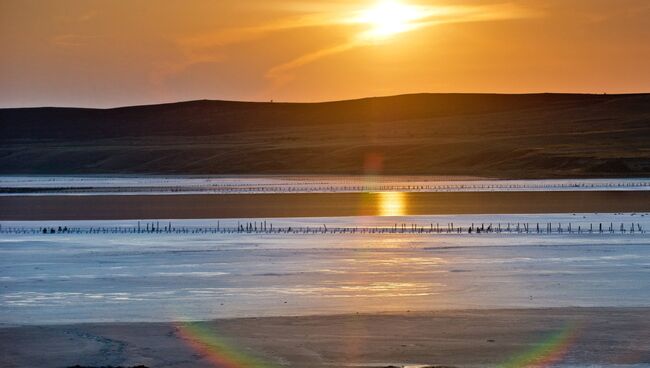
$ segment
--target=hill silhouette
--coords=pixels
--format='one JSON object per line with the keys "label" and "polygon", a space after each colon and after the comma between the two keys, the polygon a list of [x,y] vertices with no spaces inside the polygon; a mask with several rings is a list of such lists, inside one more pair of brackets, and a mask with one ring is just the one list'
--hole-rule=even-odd
{"label": "hill silhouette", "polygon": [[203,100],[165,104],[104,109],[44,107],[0,109],[0,173],[9,174],[357,174],[369,173],[490,176],[495,177],[539,177],[650,176],[650,94],[607,95],[553,94],[502,95],[498,94],[415,94],[320,103],[264,103]]}

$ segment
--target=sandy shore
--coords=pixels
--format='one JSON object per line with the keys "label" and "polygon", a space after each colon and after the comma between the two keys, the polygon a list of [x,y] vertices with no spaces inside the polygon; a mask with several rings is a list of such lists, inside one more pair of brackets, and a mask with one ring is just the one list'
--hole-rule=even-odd
{"label": "sandy shore", "polygon": [[65,196],[0,196],[0,220],[99,220],[124,219],[246,218],[354,216],[397,215],[471,214],[578,213],[646,212],[650,207],[650,191],[595,191],[591,192],[478,192],[444,193],[401,193],[398,200],[393,197],[387,198],[380,193],[353,193],[218,195],[129,195]]}
{"label": "sandy shore", "polygon": [[[231,360],[228,367],[269,366],[308,367],[381,367],[411,364],[455,366],[485,366],[502,365],[515,367],[538,362],[549,362],[570,365],[650,364],[650,351],[647,344],[650,339],[650,308],[559,308],[545,309],[447,311],[420,313],[254,318],[218,320],[193,324],[167,323],[120,323],[13,327],[0,328],[0,365],[4,367],[63,367],[77,364],[94,366],[143,364],[152,367],[213,367],[215,362]],[[262,365],[245,365],[253,362]]]}

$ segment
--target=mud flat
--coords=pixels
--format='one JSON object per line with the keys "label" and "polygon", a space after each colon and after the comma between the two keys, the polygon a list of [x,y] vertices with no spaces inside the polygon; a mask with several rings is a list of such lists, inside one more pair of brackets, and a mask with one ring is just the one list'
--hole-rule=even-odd
{"label": "mud flat", "polygon": [[0,364],[4,367],[63,367],[77,364],[90,366],[143,364],[150,367],[214,367],[216,362],[229,361],[233,366],[280,367],[308,367],[471,366],[528,366],[532,364],[552,364],[559,367],[588,366],[650,367],[650,354],[647,344],[650,339],[650,308],[558,308],[552,309],[477,310],[404,313],[231,319],[192,323],[117,323],[12,327],[0,328]]}
{"label": "mud flat", "polygon": [[423,193],[342,193],[199,195],[115,195],[75,196],[0,196],[0,220],[86,220],[141,219],[237,218],[306,217],[396,215],[463,214],[579,213],[647,212],[650,208],[650,191],[583,191],[579,192],[489,192]]}

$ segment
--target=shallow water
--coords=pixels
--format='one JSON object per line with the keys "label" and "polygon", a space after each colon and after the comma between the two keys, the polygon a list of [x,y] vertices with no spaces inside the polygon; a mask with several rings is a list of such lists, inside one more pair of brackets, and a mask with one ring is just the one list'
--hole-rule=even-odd
{"label": "shallow water", "polygon": [[221,176],[108,176],[104,175],[86,176],[24,176],[0,175],[0,195],[54,195],[159,194],[228,194],[243,193],[247,194],[262,193],[348,193],[396,191],[401,192],[469,192],[534,191],[637,191],[650,190],[650,179],[646,178],[570,179],[546,179],[512,180],[464,177],[418,176],[358,176],[311,175]]}
{"label": "shallow water", "polygon": [[[159,321],[254,316],[293,315],[471,308],[510,308],[578,306],[650,306],[650,234],[519,235],[515,234],[450,235],[366,234],[162,234],[22,235],[2,234],[0,241],[0,324],[32,324],[107,321]],[[647,222],[646,217],[627,215],[577,215],[491,216],[494,221],[627,221]],[[390,224],[396,218],[330,218],[326,219],[285,219],[282,224],[311,225],[320,224]],[[453,221],[458,224],[481,221],[486,216],[405,217],[398,220],[424,223]],[[27,222],[4,222],[2,227],[35,225]],[[108,221],[101,224],[131,226],[133,221]],[[175,221],[185,225],[204,225],[210,221]],[[100,224],[96,222],[66,222],[71,226]]]}

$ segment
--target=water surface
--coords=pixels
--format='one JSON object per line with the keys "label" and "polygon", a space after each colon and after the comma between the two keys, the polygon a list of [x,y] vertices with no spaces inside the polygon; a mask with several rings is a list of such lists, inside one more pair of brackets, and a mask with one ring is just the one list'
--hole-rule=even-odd
{"label": "water surface", "polygon": [[[302,235],[234,234],[142,234],[130,235],[98,234],[5,235],[0,238],[0,324],[34,324],[102,321],[165,321],[183,319],[206,319],[245,316],[297,315],[391,311],[479,308],[514,308],[580,306],[650,306],[650,239],[647,234],[518,235],[514,234],[451,235],[359,234],[306,234]],[[633,220],[647,223],[644,217],[629,215],[565,215],[525,216],[526,221],[546,219],[557,221]],[[290,219],[299,224],[369,222],[369,218],[339,218],[335,219]],[[461,223],[479,221],[481,217],[453,216],[446,219]],[[518,216],[494,216],[495,221],[517,221]],[[406,220],[437,222],[445,218],[406,218]],[[391,218],[374,218],[378,222],[391,222]],[[26,223],[2,223],[8,227]],[[186,221],[200,225],[208,221]]]}

